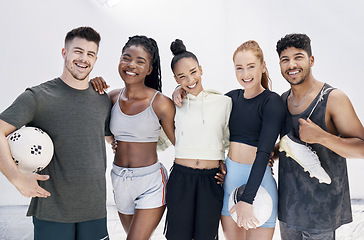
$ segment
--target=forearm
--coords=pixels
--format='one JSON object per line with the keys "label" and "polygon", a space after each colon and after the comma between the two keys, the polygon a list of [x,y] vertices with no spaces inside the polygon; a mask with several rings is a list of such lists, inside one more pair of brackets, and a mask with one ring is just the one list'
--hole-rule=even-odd
{"label": "forearm", "polygon": [[363,140],[359,138],[345,138],[334,135],[327,132],[324,132],[319,139],[318,137],[316,142],[328,148],[339,155],[345,158],[360,158],[364,159],[364,140]]}
{"label": "forearm", "polygon": [[20,173],[15,163],[12,158],[7,140],[6,140],[5,136],[1,136],[0,139],[0,170],[9,181],[10,181],[13,185],[15,180],[19,174]]}

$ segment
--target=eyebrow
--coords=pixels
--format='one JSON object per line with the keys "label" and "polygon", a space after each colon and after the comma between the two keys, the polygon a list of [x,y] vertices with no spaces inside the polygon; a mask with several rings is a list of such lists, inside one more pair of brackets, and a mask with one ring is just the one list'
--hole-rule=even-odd
{"label": "eyebrow", "polygon": [[[84,49],[80,47],[74,47],[75,50],[80,50],[84,51]],[[88,53],[92,53],[92,54],[96,55],[96,52],[92,51],[88,51]]]}
{"label": "eyebrow", "polygon": [[[144,62],[148,61],[144,58],[140,56],[138,56],[137,59],[140,59],[146,61]],[[124,56],[131,57],[131,55],[127,53],[125,53],[121,56]]]}
{"label": "eyebrow", "polygon": [[[257,64],[253,62],[252,63],[248,63],[247,66],[253,65]],[[238,64],[234,66],[240,66],[238,67],[244,66],[242,64]]]}
{"label": "eyebrow", "polygon": [[147,60],[145,58],[138,56],[137,59],[140,59],[145,61],[146,63]]}
{"label": "eyebrow", "polygon": [[[197,70],[196,69],[196,67],[195,67],[191,69],[190,68],[190,72]],[[175,76],[178,76],[185,75],[182,73],[180,73]]]}
{"label": "eyebrow", "polygon": [[[296,56],[300,55],[304,56],[304,53],[300,52],[293,55]],[[288,56],[281,56],[280,59],[284,58],[288,58]]]}

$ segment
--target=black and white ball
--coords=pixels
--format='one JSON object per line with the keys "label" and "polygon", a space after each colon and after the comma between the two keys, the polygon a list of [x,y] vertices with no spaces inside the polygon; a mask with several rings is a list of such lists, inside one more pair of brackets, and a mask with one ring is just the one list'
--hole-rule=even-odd
{"label": "black and white ball", "polygon": [[42,130],[38,128],[32,127],[23,127],[10,134],[7,138],[10,149],[12,156],[18,167],[21,172],[26,173],[33,173],[38,172],[45,168],[49,163],[53,156],[54,148],[53,143],[51,139],[47,133]]}
{"label": "black and white ball", "polygon": [[[258,189],[256,196],[253,202],[253,206],[254,216],[258,219],[259,223],[260,224],[256,224],[257,228],[263,225],[270,217],[273,209],[273,202],[271,197],[264,187],[260,186]],[[246,185],[242,185],[242,186],[235,188],[233,192],[231,193],[228,206],[230,211],[230,209],[240,200],[238,200],[243,193]],[[231,216],[236,223],[237,220],[237,215],[235,211]],[[249,228],[253,228],[249,223],[248,225]]]}

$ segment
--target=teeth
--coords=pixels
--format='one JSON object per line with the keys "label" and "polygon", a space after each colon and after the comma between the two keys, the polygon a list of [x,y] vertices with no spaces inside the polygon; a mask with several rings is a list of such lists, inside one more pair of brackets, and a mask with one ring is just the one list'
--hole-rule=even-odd
{"label": "teeth", "polygon": [[300,71],[296,71],[294,72],[290,72],[287,74],[292,75],[300,73],[298,72]]}
{"label": "teeth", "polygon": [[197,84],[196,82],[195,84],[188,86],[187,87],[191,89],[195,87]]}
{"label": "teeth", "polygon": [[251,79],[244,79],[243,81],[245,82],[249,82],[253,80],[253,78],[249,78]]}
{"label": "teeth", "polygon": [[87,67],[86,65],[82,65],[77,63],[75,63],[78,67],[84,68],[88,68]]}
{"label": "teeth", "polygon": [[131,76],[135,76],[137,74],[135,73],[126,71],[126,74]]}

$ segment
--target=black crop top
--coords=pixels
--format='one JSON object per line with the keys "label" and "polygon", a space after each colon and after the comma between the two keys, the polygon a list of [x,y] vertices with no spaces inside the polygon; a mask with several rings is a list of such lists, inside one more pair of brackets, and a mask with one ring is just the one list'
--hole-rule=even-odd
{"label": "black crop top", "polygon": [[285,119],[286,109],[280,96],[276,93],[266,89],[256,97],[249,99],[244,99],[244,90],[240,89],[236,89],[225,94],[231,98],[233,104],[229,122],[230,137],[230,141],[242,143],[257,147],[257,152],[246,187],[239,201],[243,201],[252,204],[261,182],[272,151]]}

